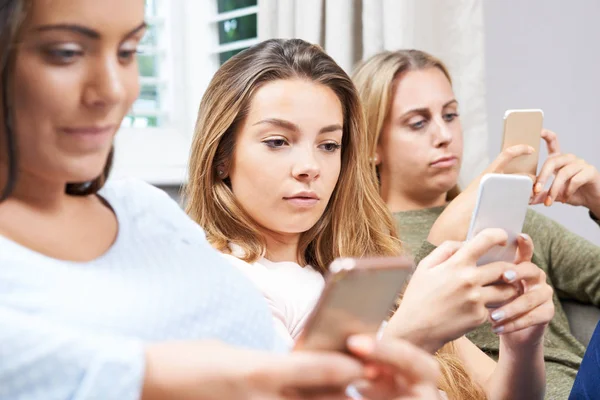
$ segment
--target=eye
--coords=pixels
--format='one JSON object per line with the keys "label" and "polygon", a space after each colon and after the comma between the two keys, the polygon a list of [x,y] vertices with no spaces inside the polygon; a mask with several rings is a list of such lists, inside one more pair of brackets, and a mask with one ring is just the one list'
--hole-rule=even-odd
{"label": "eye", "polygon": [[263,141],[262,143],[263,143],[269,147],[274,149],[283,147],[288,144],[286,139],[282,138],[274,138],[272,139],[268,139]]}
{"label": "eye", "polygon": [[427,121],[424,119],[409,124],[412,129],[415,130],[419,130],[425,127]]}
{"label": "eye", "polygon": [[118,55],[119,59],[121,62],[126,64],[132,62],[138,56],[136,55],[140,53],[137,48],[135,49],[123,50],[119,50]]}
{"label": "eye", "polygon": [[68,64],[74,62],[76,58],[83,55],[83,51],[80,47],[71,46],[69,47],[61,47],[53,48],[46,50],[46,54],[52,63],[53,62],[59,64]]}
{"label": "eye", "polygon": [[334,142],[328,142],[320,145],[319,144],[319,148],[323,149],[324,151],[332,153],[337,151],[337,150],[341,149],[341,144]]}
{"label": "eye", "polygon": [[443,119],[447,122],[451,122],[452,121],[460,115],[457,113],[447,113],[443,115]]}

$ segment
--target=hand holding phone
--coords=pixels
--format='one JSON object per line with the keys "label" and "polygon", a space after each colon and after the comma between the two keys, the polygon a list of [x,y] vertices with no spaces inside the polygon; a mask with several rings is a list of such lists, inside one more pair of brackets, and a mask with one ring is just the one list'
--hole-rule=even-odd
{"label": "hand holding phone", "polygon": [[358,259],[346,258],[335,260],[330,267],[331,274],[327,278],[326,285],[321,297],[296,343],[295,349],[310,350],[347,352],[346,344],[348,337],[357,334],[376,334],[382,323],[391,313],[398,298],[414,266],[413,261],[406,257],[382,257]]}
{"label": "hand holding phone", "polygon": [[518,110],[507,110],[504,117],[504,128],[502,146],[502,150],[516,145],[523,144],[533,147],[535,150],[532,154],[524,155],[517,157],[504,167],[504,172],[508,174],[528,174],[532,176],[536,176],[543,123],[543,111],[538,109],[522,109]]}

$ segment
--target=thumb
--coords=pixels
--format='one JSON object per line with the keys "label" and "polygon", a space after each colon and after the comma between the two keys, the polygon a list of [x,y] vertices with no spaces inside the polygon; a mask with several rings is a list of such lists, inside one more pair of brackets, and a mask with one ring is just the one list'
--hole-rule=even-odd
{"label": "thumb", "polygon": [[445,241],[420,262],[417,269],[424,268],[426,269],[435,267],[444,262],[454,255],[463,245],[463,242],[451,241]]}
{"label": "thumb", "polygon": [[504,168],[514,159],[520,156],[532,154],[536,150],[532,147],[524,144],[514,145],[503,150],[498,156],[488,167],[485,171],[485,173],[503,172]]}

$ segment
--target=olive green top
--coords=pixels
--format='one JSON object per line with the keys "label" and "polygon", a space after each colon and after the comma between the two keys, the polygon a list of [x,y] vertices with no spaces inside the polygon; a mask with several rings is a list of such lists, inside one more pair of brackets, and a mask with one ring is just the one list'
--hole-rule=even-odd
{"label": "olive green top", "polygon": [[[600,247],[571,232],[558,223],[532,210],[528,210],[523,231],[531,236],[534,244],[533,262],[547,273],[548,282],[554,289],[554,301],[556,312],[545,333],[544,350],[546,366],[547,384],[546,399],[567,399],[586,348],[572,335],[566,315],[559,300],[567,299],[600,306]],[[445,208],[443,207],[394,213],[400,236],[406,249],[413,254],[417,263],[436,247],[426,241],[431,227]],[[492,332],[489,324],[485,324],[466,335],[474,343],[493,358],[497,359],[499,348],[498,336]],[[597,218],[591,217],[600,225]]]}

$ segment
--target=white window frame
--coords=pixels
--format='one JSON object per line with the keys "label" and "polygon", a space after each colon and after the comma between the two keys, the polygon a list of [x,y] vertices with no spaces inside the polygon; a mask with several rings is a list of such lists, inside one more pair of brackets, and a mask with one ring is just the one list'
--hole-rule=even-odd
{"label": "white window frame", "polygon": [[[217,14],[217,0],[164,0],[162,4],[165,17],[164,41],[161,47],[165,46],[170,53],[161,69],[168,78],[169,92],[173,98],[163,98],[166,104],[172,104],[172,109],[168,109],[169,123],[167,128],[121,128],[115,139],[115,158],[111,178],[135,177],[156,185],[180,185],[187,180],[187,163],[199,106],[202,96],[214,74],[219,67],[219,53],[243,48],[256,44],[258,39],[243,40],[225,45],[218,45],[218,22],[258,12],[258,6],[252,6],[225,13]],[[174,62],[182,65],[171,65]]]}

